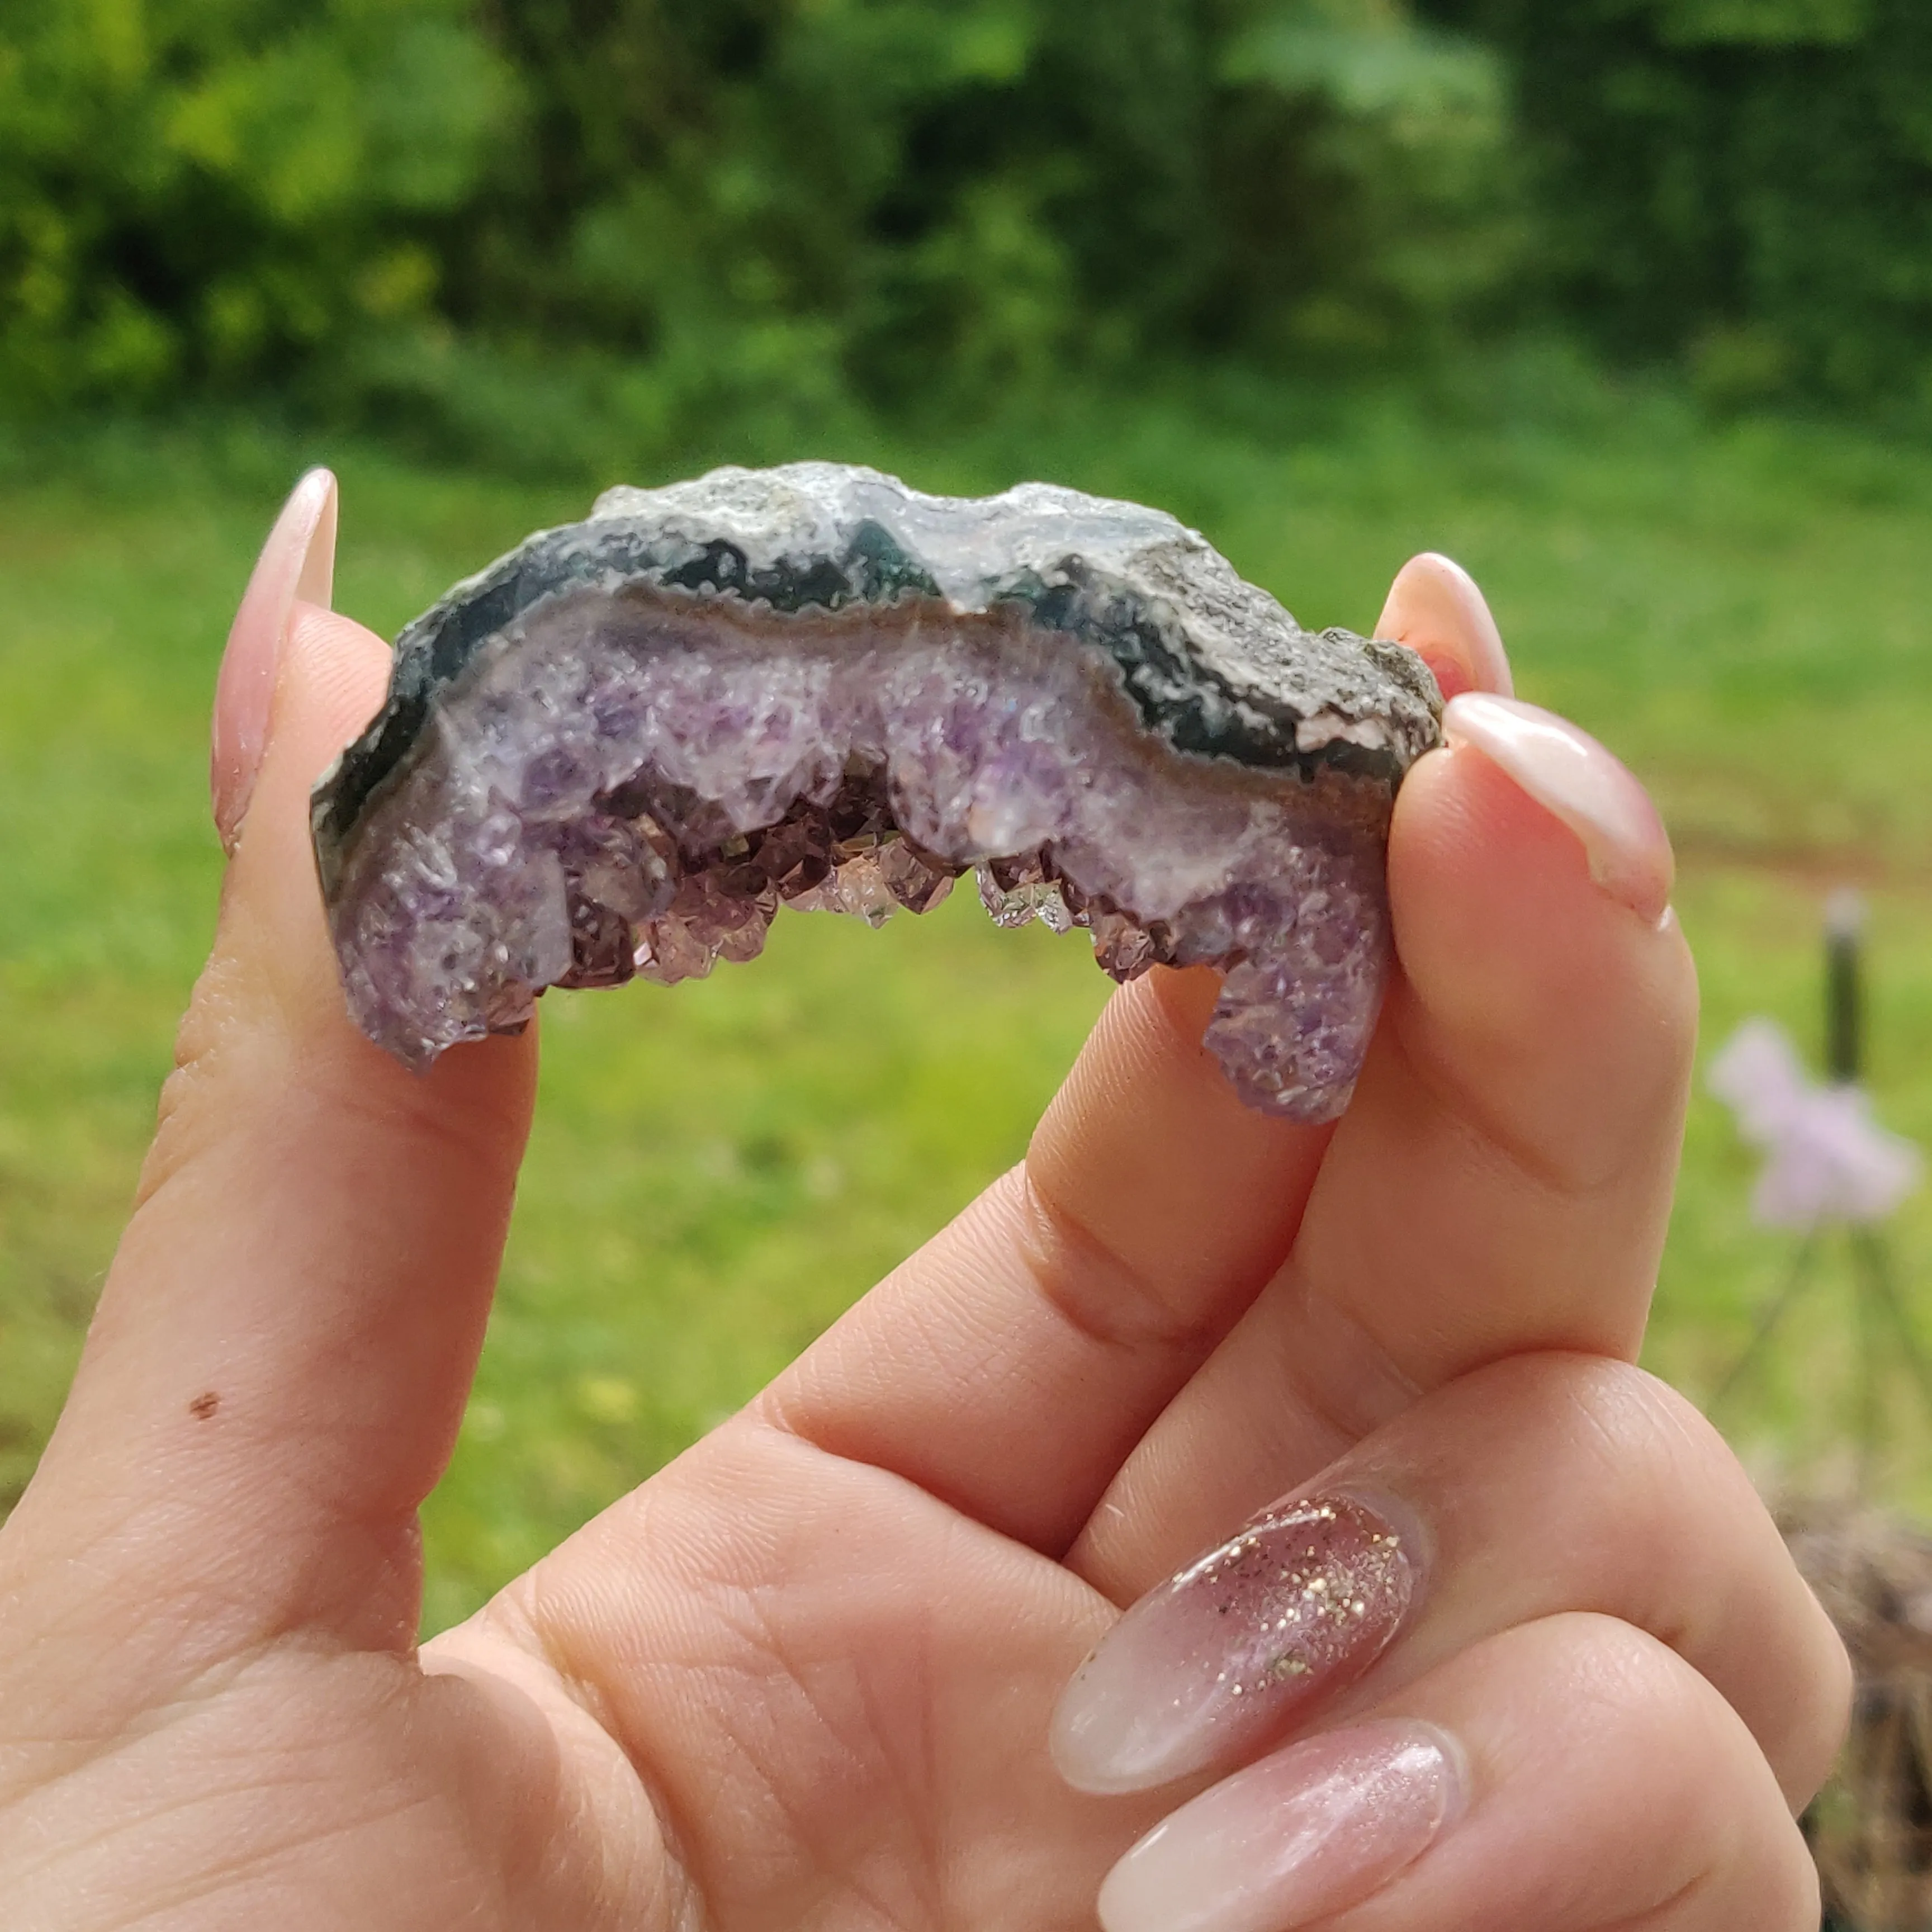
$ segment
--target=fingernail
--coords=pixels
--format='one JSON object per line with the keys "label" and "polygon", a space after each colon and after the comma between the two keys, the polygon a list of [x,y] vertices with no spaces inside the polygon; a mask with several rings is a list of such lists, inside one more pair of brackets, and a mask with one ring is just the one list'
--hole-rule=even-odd
{"label": "fingernail", "polygon": [[265,542],[234,619],[218,674],[212,723],[210,775],[213,817],[225,850],[232,853],[251,796],[266,743],[278,658],[293,604],[298,599],[328,608],[331,602],[337,520],[337,483],[329,470],[317,467],[302,477],[288,499]]}
{"label": "fingernail", "polygon": [[1111,1870],[1099,1893],[1099,1916],[1106,1932],[1290,1932],[1360,1905],[1412,1863],[1466,1808],[1461,1750],[1434,1726],[1402,1722],[1362,1725],[1301,1742],[1226,1780],[1184,1806],[1139,1840]]}
{"label": "fingernail", "polygon": [[1450,746],[1473,746],[1500,767],[1520,788],[1575,833],[1583,846],[1591,876],[1610,897],[1653,924],[1663,918],[1674,880],[1674,856],[1663,823],[1643,787],[1622,764],[1593,738],[1552,713],[1520,700],[1484,694],[1469,694],[1454,698],[1444,711],[1443,734]]}
{"label": "fingernail", "polygon": [[1419,1539],[1354,1497],[1333,1497],[1278,1506],[1135,1604],[1071,1681],[1054,1714],[1050,1744],[1060,1774],[1076,1788],[1099,1793],[1144,1790],[1237,1759],[1279,1737],[1300,1713],[1362,1673],[1391,1640],[1417,1594]]}
{"label": "fingernail", "polygon": [[1406,644],[1427,661],[1446,700],[1470,690],[1513,695],[1513,676],[1500,632],[1484,595],[1468,572],[1448,556],[1427,552],[1412,558],[1396,575],[1376,627],[1376,635]]}

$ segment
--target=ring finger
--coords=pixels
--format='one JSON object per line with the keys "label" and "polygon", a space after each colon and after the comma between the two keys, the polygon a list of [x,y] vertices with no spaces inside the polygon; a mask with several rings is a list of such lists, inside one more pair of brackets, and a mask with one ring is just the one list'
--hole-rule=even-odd
{"label": "ring finger", "polygon": [[1100,1893],[1105,1932],[1286,1932],[1318,1922],[1325,1932],[1814,1932],[1820,1912],[1816,1874],[1768,1766],[1730,1706],[1678,1656],[1628,1624],[1574,1614],[1524,1624],[1461,1653],[1360,1722],[1302,1741],[1214,1786],[1154,1828],[1114,1868]]}
{"label": "ring finger", "polygon": [[1772,1766],[1793,1809],[1808,1802],[1823,1778],[1841,1733],[1848,1672],[1842,1648],[1736,1462],[1700,1416],[1663,1384],[1631,1366],[1586,1356],[1520,1357],[1467,1377],[1420,1403],[1323,1473],[1306,1491],[1271,1504],[1234,1537],[1142,1598],[1069,1686],[1054,1720],[1054,1748],[1064,1775],[1091,1791],[1145,1790],[1189,1775],[1225,1772],[1318,1717],[1324,1724],[1388,1700],[1466,1648],[1516,1625],[1566,1612],[1598,1612],[1640,1628],[1680,1654],[1735,1708]]}

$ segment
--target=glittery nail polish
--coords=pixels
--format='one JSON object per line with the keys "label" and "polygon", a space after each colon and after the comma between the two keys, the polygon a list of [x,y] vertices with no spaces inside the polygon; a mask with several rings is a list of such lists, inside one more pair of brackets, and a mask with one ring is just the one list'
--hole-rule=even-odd
{"label": "glittery nail polish", "polygon": [[1400,1721],[1376,1723],[1321,1735],[1286,1749],[1214,1786],[1148,1832],[1116,1865],[1102,1886],[1097,1906],[1105,1932],[1276,1932],[1322,1922],[1370,1898],[1408,1868],[1458,1819],[1466,1801],[1463,1754],[1454,1740],[1432,1726]]}
{"label": "glittery nail polish", "polygon": [[1364,1671],[1393,1639],[1417,1593],[1416,1536],[1354,1496],[1334,1496],[1276,1505],[1135,1604],[1074,1677],[1055,1712],[1051,1740],[1056,1763],[1071,1784],[1096,1792],[1143,1790],[1235,1760],[1283,1735],[1299,1716]]}

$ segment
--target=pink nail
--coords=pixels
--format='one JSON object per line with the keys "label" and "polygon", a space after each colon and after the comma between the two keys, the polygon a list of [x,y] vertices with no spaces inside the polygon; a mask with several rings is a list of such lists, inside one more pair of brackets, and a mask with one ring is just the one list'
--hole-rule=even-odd
{"label": "pink nail", "polygon": [[297,599],[329,608],[336,536],[338,493],[336,479],[326,469],[316,468],[300,479],[272,526],[247,586],[230,634],[218,678],[212,724],[210,774],[214,820],[225,850],[232,854],[251,796],[266,744],[280,652],[293,605]]}
{"label": "pink nail", "polygon": [[1406,1723],[1367,1724],[1309,1739],[1255,1766],[1191,1801],[1138,1841],[1108,1874],[1099,1895],[1099,1915],[1106,1932],[1288,1932],[1344,1912],[1366,1900],[1408,1866],[1460,1816],[1466,1804],[1460,1749],[1433,1726]]}
{"label": "pink nail", "polygon": [[1521,789],[1574,832],[1583,846],[1591,876],[1610,897],[1653,924],[1660,920],[1669,903],[1674,876],[1674,855],[1660,818],[1642,786],[1622,763],[1594,739],[1564,719],[1521,700],[1471,693],[1453,700],[1444,710],[1442,730],[1450,746],[1472,746],[1501,768]]}
{"label": "pink nail", "polygon": [[1204,1768],[1229,1764],[1277,1738],[1316,1702],[1360,1676],[1390,1642],[1416,1594],[1419,1555],[1414,1533],[1400,1534],[1385,1517],[1353,1498],[1336,1497],[1279,1505],[1133,1605],[1070,1682],[1054,1714],[1050,1742],[1060,1774],[1079,1790],[1102,1792],[1146,1790]]}
{"label": "pink nail", "polygon": [[1413,558],[1397,573],[1376,628],[1376,634],[1408,645],[1429,662],[1445,700],[1472,690],[1512,695],[1512,671],[1499,631],[1481,591],[1468,572],[1446,556],[1426,552]]}

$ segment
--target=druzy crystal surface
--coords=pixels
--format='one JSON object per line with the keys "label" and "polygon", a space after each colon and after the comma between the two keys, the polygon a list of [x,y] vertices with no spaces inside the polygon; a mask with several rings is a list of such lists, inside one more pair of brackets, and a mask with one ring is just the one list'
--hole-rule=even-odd
{"label": "druzy crystal surface", "polygon": [[840,910],[879,925],[897,908],[925,911],[970,868],[996,920],[1088,928],[1101,967],[1124,980],[1156,963],[1214,964],[1226,975],[1206,1042],[1250,1105],[1304,1120],[1330,1118],[1346,1103],[1372,1027],[1388,955],[1383,855],[1394,794],[1407,766],[1436,740],[1439,700],[1426,668],[1398,645],[1304,630],[1192,533],[1162,513],[1035,484],[976,502],[926,496],[874,471],[812,463],[605,494],[584,523],[537,534],[404,631],[385,710],[316,787],[312,817],[323,892],[352,1013],[370,1038],[416,1067],[458,1042],[522,1026],[543,988],[680,980],[758,954],[780,908]]}

